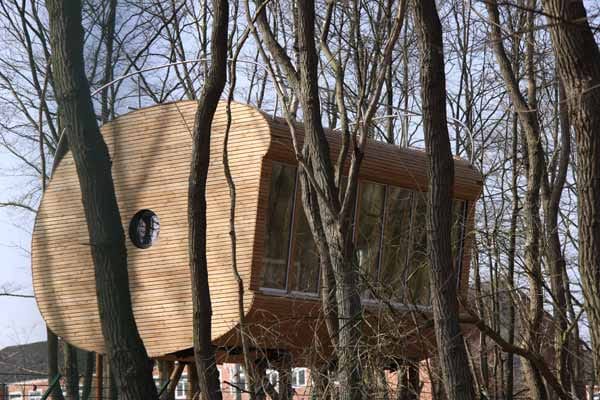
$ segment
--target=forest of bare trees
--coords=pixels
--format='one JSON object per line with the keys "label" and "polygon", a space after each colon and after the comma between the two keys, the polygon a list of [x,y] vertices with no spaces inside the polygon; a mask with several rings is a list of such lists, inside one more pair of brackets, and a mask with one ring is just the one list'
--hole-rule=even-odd
{"label": "forest of bare trees", "polygon": [[[226,142],[224,154],[210,154],[211,126],[219,99],[247,103],[283,119],[290,129],[299,171],[302,205],[319,254],[320,299],[326,327],[333,349],[326,362],[311,368],[313,399],[419,399],[426,379],[433,399],[597,399],[600,375],[600,5],[593,0],[378,0],[374,1],[104,0],[0,0],[0,37],[4,45],[0,59],[0,155],[8,161],[2,174],[18,177],[20,185],[0,192],[0,206],[32,222],[57,160],[69,150],[75,159],[92,250],[106,355],[86,354],[86,365],[77,365],[77,349],[48,332],[49,380],[60,371],[66,378],[66,399],[94,399],[91,386],[94,363],[110,375],[108,397],[123,399],[159,399],[149,360],[134,319],[128,285],[126,239],[116,200],[109,153],[98,127],[134,109],[185,99],[197,102],[189,180],[188,207],[189,262],[194,311],[194,353],[198,390],[188,398],[222,400],[211,330],[211,300],[206,257],[206,178],[211,157],[222,159],[229,186],[231,210],[236,207],[236,183],[228,169]],[[427,246],[431,300],[429,323],[433,324],[437,346],[428,360],[390,359],[366,338],[361,289],[365,272],[358,266],[351,218],[358,193],[358,175],[370,139],[426,151],[428,161]],[[459,297],[451,245],[454,156],[467,160],[484,176],[483,191],[477,204],[468,297]],[[290,360],[252,359],[251,341],[239,323],[248,399],[291,400]],[[333,161],[324,131],[332,127],[342,136],[339,156]],[[403,325],[377,332],[381,341],[401,342]],[[231,212],[231,254],[236,251],[235,211]],[[0,282],[0,297],[15,294],[9,282]],[[166,380],[174,365],[160,362],[161,381]],[[268,380],[266,368],[279,370],[279,383]],[[303,123],[304,141],[295,140],[297,121]],[[59,369],[57,353],[62,351],[66,366]],[[159,398],[168,399],[175,389],[171,387]],[[83,395],[75,388],[83,376]],[[240,311],[245,299],[240,282]],[[420,313],[409,309],[406,320]],[[64,398],[57,388],[51,398]],[[232,273],[239,279],[233,256]]]}

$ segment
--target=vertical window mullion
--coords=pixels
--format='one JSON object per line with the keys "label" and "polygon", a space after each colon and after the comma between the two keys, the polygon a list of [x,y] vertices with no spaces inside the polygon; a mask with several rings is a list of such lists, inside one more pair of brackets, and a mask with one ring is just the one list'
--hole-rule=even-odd
{"label": "vertical window mullion", "polygon": [[378,255],[376,277],[376,282],[379,283],[381,278],[381,266],[384,255],[384,237],[387,214],[389,191],[389,186],[385,184],[384,194],[382,215],[381,216],[380,230]]}
{"label": "vertical window mullion", "polygon": [[459,240],[459,245],[456,258],[457,283],[457,288],[460,289],[460,285],[462,272],[462,267],[464,247],[464,241],[465,239],[467,222],[469,210],[469,202],[465,200],[463,205],[463,209],[461,213],[461,220],[458,242]]}
{"label": "vertical window mullion", "polygon": [[295,168],[296,174],[295,172],[294,188],[292,198],[292,203],[290,220],[289,233],[289,239],[287,255],[287,266],[285,288],[286,292],[290,292],[290,275],[292,272],[292,255],[293,245],[295,238],[294,230],[296,214],[298,187],[299,168]]}

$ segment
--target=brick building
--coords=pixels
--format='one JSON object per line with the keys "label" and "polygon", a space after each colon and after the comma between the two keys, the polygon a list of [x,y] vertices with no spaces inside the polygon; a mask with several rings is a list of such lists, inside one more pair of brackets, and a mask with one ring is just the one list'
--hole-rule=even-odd
{"label": "brick building", "polygon": [[[47,350],[47,342],[37,342],[28,344],[8,347],[0,350],[0,400],[39,400],[48,387],[46,372],[48,367]],[[218,366],[224,400],[244,400],[249,397],[243,392],[246,387],[246,377],[243,370],[239,364],[223,364]],[[307,398],[310,390],[310,384],[309,371],[305,368],[294,368],[292,372],[292,387],[297,399]],[[188,378],[187,367],[182,374],[174,394],[175,400],[184,400],[192,397],[190,391],[190,382]],[[277,380],[277,372],[268,370],[271,382],[275,384]],[[85,364],[83,357],[79,357],[79,365],[80,373],[83,372]],[[154,368],[155,383],[160,387],[158,369]],[[95,388],[92,387],[90,400],[96,400]],[[82,393],[83,385],[83,380],[80,384],[80,394]],[[59,356],[59,365],[63,364]],[[106,380],[103,387],[108,387]],[[103,398],[109,398],[107,393]]]}

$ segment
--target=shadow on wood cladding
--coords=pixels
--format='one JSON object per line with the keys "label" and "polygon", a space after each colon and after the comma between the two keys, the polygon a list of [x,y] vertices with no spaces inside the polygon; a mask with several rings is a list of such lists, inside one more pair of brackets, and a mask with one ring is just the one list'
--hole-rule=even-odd
{"label": "shadow on wood cladding", "polygon": [[[187,195],[191,136],[196,102],[176,102],[134,111],[101,127],[113,161],[112,172],[127,241],[130,286],[135,318],[150,357],[160,357],[190,348],[192,344],[192,308],[187,245]],[[245,287],[245,309],[250,329],[258,344],[267,348],[296,352],[326,338],[316,291],[319,284],[312,239],[307,234],[296,181],[296,165],[286,124],[245,105],[233,104],[229,152],[230,163],[238,194],[236,214],[238,265]],[[423,258],[422,227],[423,193],[427,186],[425,153],[370,141],[361,170],[359,199],[356,208],[357,261],[372,279],[365,287],[365,301],[371,319],[378,315],[378,295],[390,292],[397,310],[406,310],[407,296],[424,306],[418,308],[427,314],[427,280],[415,265]],[[73,160],[69,152],[56,168],[37,215],[32,244],[33,284],[39,308],[49,327],[58,335],[78,347],[103,353],[103,342],[96,302],[94,274],[78,180]],[[229,193],[222,166],[223,136],[226,122],[225,107],[221,104],[214,119],[207,193],[207,209],[209,278],[213,305],[213,340],[216,345],[229,348],[238,346],[237,287],[231,268],[229,229]],[[468,276],[469,253],[474,204],[481,190],[482,179],[479,173],[464,161],[456,160],[455,196],[457,265],[461,268],[461,290],[465,290]],[[340,145],[339,136],[329,132],[329,141],[334,158]]]}

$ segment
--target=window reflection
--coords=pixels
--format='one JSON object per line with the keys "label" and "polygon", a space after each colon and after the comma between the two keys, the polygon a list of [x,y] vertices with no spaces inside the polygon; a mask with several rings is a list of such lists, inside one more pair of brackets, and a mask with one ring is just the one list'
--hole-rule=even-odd
{"label": "window reflection", "polygon": [[386,202],[386,212],[383,242],[383,257],[381,267],[381,277],[382,287],[384,290],[383,295],[396,301],[402,301],[402,295],[407,278],[406,267],[410,235],[410,223],[412,203],[412,195],[409,190],[393,187],[389,187]]}
{"label": "window reflection", "polygon": [[385,186],[380,184],[365,182],[361,185],[357,225],[358,226],[356,250],[357,258],[365,285],[365,291],[376,282],[380,250],[380,240],[382,231],[383,215],[385,196]]}
{"label": "window reflection", "polygon": [[317,248],[311,231],[299,196],[298,195],[297,212],[297,217],[295,223],[294,237],[295,245],[294,265],[295,275],[293,290],[296,291],[311,293],[316,293],[318,288],[320,266]]}
{"label": "window reflection", "polygon": [[[362,277],[360,290],[364,298],[376,297],[401,303],[426,305],[430,304],[429,265],[427,253],[427,193],[361,181],[358,195],[357,222],[355,241],[356,257]],[[317,293],[319,288],[320,270],[319,255],[302,205],[301,198],[296,192],[296,167],[273,162],[272,176],[266,218],[265,251],[262,282],[262,287],[296,292]],[[461,260],[467,202],[462,200],[454,200],[452,207],[452,227],[451,236],[453,257],[458,270]],[[294,239],[292,259],[290,263],[290,250],[291,231]]]}
{"label": "window reflection", "polygon": [[427,249],[427,226],[426,222],[427,202],[427,198],[426,193],[420,192],[413,192],[413,201],[412,208],[410,242],[407,270],[407,276],[406,283],[407,289],[404,295],[404,301],[409,303],[426,305],[430,303],[429,293],[430,293],[428,264]]}
{"label": "window reflection", "polygon": [[277,163],[273,163],[271,182],[267,212],[263,277],[263,287],[282,289],[286,289],[287,274],[288,254],[295,184],[296,171],[294,167]]}

